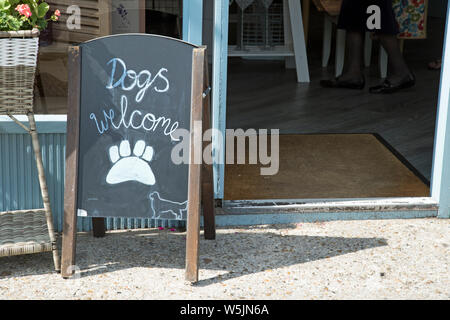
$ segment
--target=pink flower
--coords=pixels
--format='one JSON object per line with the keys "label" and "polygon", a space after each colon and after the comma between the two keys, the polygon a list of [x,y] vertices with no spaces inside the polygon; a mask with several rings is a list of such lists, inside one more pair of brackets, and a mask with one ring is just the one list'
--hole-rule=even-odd
{"label": "pink flower", "polygon": [[60,16],[61,16],[60,10],[56,9],[58,10],[55,10],[54,15],[54,20],[57,21],[58,21]]}
{"label": "pink flower", "polygon": [[177,230],[175,228],[171,228],[171,229],[169,230],[173,232]]}
{"label": "pink flower", "polygon": [[19,12],[19,14],[27,17],[27,18],[31,17],[32,14],[29,5],[25,4],[21,4],[16,7],[15,10]]}
{"label": "pink flower", "polygon": [[164,230],[164,227],[160,227],[157,229],[161,230]]}

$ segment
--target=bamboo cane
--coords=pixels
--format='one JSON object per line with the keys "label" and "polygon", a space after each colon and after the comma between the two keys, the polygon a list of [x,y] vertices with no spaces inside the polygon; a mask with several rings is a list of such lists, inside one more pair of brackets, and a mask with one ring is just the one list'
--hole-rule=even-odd
{"label": "bamboo cane", "polygon": [[53,249],[53,258],[55,269],[59,273],[61,269],[60,264],[60,259],[57,247],[52,214],[49,198],[48,191],[43,164],[39,140],[35,122],[34,113],[31,112],[27,114],[29,120],[30,128],[29,132],[31,136],[34,153],[38,171],[38,176],[44,207],[46,214],[46,218],[50,240],[51,240]]}

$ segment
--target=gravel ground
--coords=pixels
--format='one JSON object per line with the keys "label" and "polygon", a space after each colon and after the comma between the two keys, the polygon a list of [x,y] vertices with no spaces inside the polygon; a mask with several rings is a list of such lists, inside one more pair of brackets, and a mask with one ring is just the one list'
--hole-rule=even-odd
{"label": "gravel ground", "polygon": [[247,227],[219,228],[216,241],[200,240],[200,282],[193,286],[184,281],[185,232],[155,229],[109,232],[105,238],[97,239],[88,234],[80,234],[78,238],[77,262],[80,270],[73,279],[65,280],[52,271],[52,258],[50,253],[0,258],[0,299],[450,299],[450,220],[438,219],[343,221]]}

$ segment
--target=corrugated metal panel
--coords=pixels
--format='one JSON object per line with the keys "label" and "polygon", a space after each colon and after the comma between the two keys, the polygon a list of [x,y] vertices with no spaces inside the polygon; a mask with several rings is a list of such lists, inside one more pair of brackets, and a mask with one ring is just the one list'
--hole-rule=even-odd
{"label": "corrugated metal panel", "polygon": [[[27,134],[9,133],[1,132],[0,137],[0,211],[39,208],[43,207],[42,199],[40,193],[37,171],[31,144],[31,137]],[[66,133],[44,133],[39,136],[49,192],[49,195],[54,217],[54,224],[58,232],[62,232],[63,224],[64,182],[66,139]],[[169,227],[185,226],[185,222],[147,219],[107,218],[107,230],[114,230],[134,228]],[[90,231],[92,226],[90,218],[78,217],[78,231]]]}

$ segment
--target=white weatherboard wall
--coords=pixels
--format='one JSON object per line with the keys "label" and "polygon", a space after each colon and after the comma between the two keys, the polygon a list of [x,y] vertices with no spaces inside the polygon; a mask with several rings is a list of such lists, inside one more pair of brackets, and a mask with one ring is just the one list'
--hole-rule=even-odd
{"label": "white weatherboard wall", "polygon": [[[30,135],[17,125],[8,116],[0,116],[0,211],[27,209],[43,207],[32,146]],[[62,231],[63,223],[64,185],[66,141],[66,115],[37,115],[36,119],[43,160],[48,187],[50,200],[54,218],[54,225],[58,232]],[[154,227],[176,227],[184,225],[182,221],[143,219],[107,218],[107,230]],[[90,218],[78,217],[78,231],[89,231],[92,227]],[[20,121],[28,125],[26,116],[16,116]]]}

